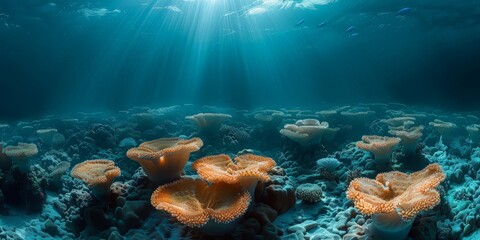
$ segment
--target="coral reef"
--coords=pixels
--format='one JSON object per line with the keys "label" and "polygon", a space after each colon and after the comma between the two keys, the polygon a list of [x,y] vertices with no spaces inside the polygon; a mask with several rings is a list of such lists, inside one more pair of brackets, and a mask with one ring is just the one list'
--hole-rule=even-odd
{"label": "coral reef", "polygon": [[39,120],[9,122],[0,126],[0,239],[271,239],[477,239],[480,234],[480,150],[478,138],[479,112],[451,113],[429,108],[415,107],[394,103],[370,103],[347,106],[323,106],[319,109],[266,109],[240,110],[208,106],[180,105],[163,108],[136,107],[113,113],[78,113],[65,116],[49,116]]}

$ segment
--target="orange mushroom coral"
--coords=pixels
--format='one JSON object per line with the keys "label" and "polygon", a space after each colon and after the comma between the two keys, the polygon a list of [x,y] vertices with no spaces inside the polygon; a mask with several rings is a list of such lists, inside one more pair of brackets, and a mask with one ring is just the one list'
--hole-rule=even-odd
{"label": "orange mushroom coral", "polygon": [[199,138],[194,138],[186,140],[181,138],[164,138],[142,143],[139,147],[130,149],[126,153],[129,158],[138,162],[141,166],[150,180],[160,184],[171,182],[180,178],[183,169],[187,162],[191,152],[198,151],[203,145],[203,141]]}
{"label": "orange mushroom coral", "polygon": [[109,195],[110,191],[110,187],[113,182],[114,178],[118,177],[121,173],[120,168],[116,167],[113,161],[109,160],[101,159],[96,160],[88,160],[78,164],[71,170],[71,176],[80,179],[88,185],[92,190],[93,195],[99,199],[102,199]]}
{"label": "orange mushroom coral", "polygon": [[231,184],[238,184],[248,189],[251,194],[258,181],[264,182],[269,181],[270,177],[267,172],[276,165],[275,161],[271,158],[259,156],[252,154],[245,154],[235,157],[233,161],[230,157],[224,154],[208,156],[195,161],[192,165],[192,168],[197,171],[198,175],[207,181],[215,183],[219,182],[223,182]]}
{"label": "orange mushroom coral", "polygon": [[374,158],[379,161],[388,162],[389,159],[394,147],[402,140],[399,138],[389,137],[385,137],[374,135],[366,135],[362,137],[362,141],[357,142],[356,145],[358,148],[372,152],[374,154]]}
{"label": "orange mushroom coral", "polygon": [[405,229],[406,225],[411,225],[412,220],[422,211],[433,208],[440,202],[440,195],[435,188],[445,179],[445,175],[438,164],[431,164],[422,170],[411,174],[407,174],[396,171],[378,174],[375,180],[364,178],[359,178],[355,179],[351,182],[346,194],[348,199],[352,201],[357,209],[362,213],[368,215],[374,215],[373,218],[376,231],[381,233],[383,239],[394,232],[399,230],[406,234]]}
{"label": "orange mushroom coral", "polygon": [[396,171],[378,174],[375,180],[364,178],[359,178],[355,179],[351,182],[347,192],[347,198],[353,201],[357,209],[364,214],[388,213],[396,210],[400,216],[405,220],[412,220],[419,212],[436,206],[440,200],[440,196],[438,192],[435,188],[445,179],[445,175],[438,164],[431,164],[422,170],[411,174],[407,174]]}
{"label": "orange mushroom coral", "polygon": [[250,194],[239,186],[222,183],[216,183],[209,185],[206,181],[199,179],[186,178],[161,186],[154,191],[151,197],[151,204],[158,210],[162,210],[168,212],[180,222],[191,227],[200,227],[216,223],[224,224],[229,223],[243,215],[248,208],[251,198]]}

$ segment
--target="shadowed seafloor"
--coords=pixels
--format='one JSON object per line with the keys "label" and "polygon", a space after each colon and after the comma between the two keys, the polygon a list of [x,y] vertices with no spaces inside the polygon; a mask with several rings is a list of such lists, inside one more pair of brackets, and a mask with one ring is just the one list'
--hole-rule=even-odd
{"label": "shadowed seafloor", "polygon": [[160,108],[138,107],[115,113],[79,113],[66,116],[47,116],[42,119],[0,123],[1,145],[0,168],[0,239],[297,239],[424,239],[478,239],[480,232],[480,129],[479,112],[450,113],[430,108],[378,103],[312,109],[243,110],[205,106],[184,105]]}

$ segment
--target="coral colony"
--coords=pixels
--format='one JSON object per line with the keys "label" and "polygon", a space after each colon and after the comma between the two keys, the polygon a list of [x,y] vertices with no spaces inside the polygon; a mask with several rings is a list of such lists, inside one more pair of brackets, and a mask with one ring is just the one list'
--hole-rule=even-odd
{"label": "coral colony", "polygon": [[266,109],[240,110],[188,105],[159,108],[137,107],[113,114],[99,113],[80,113],[67,116],[53,116],[36,120],[0,124],[0,239],[270,239],[480,239],[480,120],[475,113],[452,114],[432,109],[424,109],[393,104],[360,104],[356,106],[329,107],[312,111],[300,109]]}

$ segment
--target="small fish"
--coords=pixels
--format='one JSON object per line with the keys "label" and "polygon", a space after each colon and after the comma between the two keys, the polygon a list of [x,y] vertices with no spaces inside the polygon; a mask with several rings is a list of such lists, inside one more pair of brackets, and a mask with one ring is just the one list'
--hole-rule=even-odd
{"label": "small fish", "polygon": [[412,9],[408,7],[404,7],[406,8],[403,8],[397,11],[395,15],[405,15],[410,13],[411,11],[412,13]]}
{"label": "small fish", "polygon": [[224,16],[225,17],[235,14],[235,12],[228,12],[230,13],[225,13]]}
{"label": "small fish", "polygon": [[351,26],[345,31],[348,33],[356,31],[356,27],[355,26]]}
{"label": "small fish", "polygon": [[295,26],[299,26],[303,24],[305,20],[303,19],[300,20],[300,21],[295,24]]}
{"label": "small fish", "polygon": [[317,27],[320,28],[326,25],[326,22],[322,22],[318,24]]}

